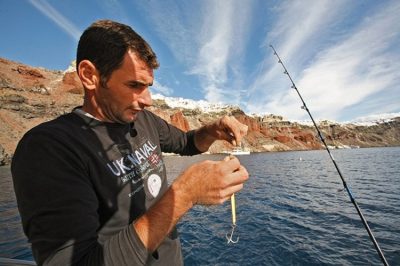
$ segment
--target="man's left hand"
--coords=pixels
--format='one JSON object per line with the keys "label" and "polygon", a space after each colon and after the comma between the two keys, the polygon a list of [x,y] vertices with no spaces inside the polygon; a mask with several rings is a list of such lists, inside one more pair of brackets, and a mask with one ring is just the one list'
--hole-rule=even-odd
{"label": "man's left hand", "polygon": [[225,140],[235,146],[240,146],[242,138],[246,135],[248,130],[248,126],[243,124],[236,119],[235,117],[231,116],[224,116],[224,117],[217,121],[215,122],[217,123],[215,135],[217,139],[221,140]]}
{"label": "man's left hand", "polygon": [[195,137],[195,143],[198,149],[203,152],[208,150],[208,149],[215,140],[225,140],[235,146],[240,146],[242,138],[247,134],[248,126],[241,123],[233,116],[225,116],[220,119],[197,130]]}

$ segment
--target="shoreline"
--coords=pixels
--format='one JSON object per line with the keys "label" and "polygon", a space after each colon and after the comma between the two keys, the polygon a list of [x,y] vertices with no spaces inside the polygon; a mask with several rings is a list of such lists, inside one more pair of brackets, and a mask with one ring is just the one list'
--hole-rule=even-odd
{"label": "shoreline", "polygon": [[[279,150],[273,150],[267,151],[269,150],[261,151],[251,151],[250,149],[250,155],[266,153],[295,152],[300,152],[305,151],[303,152],[312,151],[323,151],[327,150],[324,148],[320,148],[322,149],[301,149]],[[380,148],[393,148],[400,147],[400,145],[385,146],[381,146],[359,147],[355,148],[349,147],[343,147],[333,148],[328,146],[329,150],[355,150],[359,149]],[[224,155],[228,154],[224,151],[220,151],[222,152],[207,152],[200,154],[199,154],[195,156],[204,155]],[[12,159],[11,157],[5,164],[1,159],[2,159],[0,156],[0,168],[5,167],[11,167],[11,163]],[[170,153],[163,153],[162,155],[165,157],[185,157],[178,154]]]}

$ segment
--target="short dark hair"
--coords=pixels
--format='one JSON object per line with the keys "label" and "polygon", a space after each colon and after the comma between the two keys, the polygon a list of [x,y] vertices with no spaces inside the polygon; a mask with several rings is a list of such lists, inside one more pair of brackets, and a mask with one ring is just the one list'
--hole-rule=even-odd
{"label": "short dark hair", "polygon": [[94,64],[99,72],[102,85],[105,85],[114,70],[118,69],[122,64],[124,56],[128,50],[131,50],[152,69],[158,68],[159,64],[156,55],[147,42],[129,26],[124,24],[109,20],[99,20],[90,25],[82,34],[78,43],[76,64],[77,68],[82,60],[89,60]]}

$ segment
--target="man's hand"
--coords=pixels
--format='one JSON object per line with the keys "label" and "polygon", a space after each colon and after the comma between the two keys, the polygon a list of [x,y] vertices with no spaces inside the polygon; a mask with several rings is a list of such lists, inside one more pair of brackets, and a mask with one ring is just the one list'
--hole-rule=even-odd
{"label": "man's hand", "polygon": [[207,151],[213,142],[217,140],[225,140],[235,146],[240,146],[242,138],[247,134],[248,127],[240,122],[232,116],[225,116],[213,123],[200,128],[196,131],[195,138],[195,144],[198,149],[203,152]]}
{"label": "man's hand", "polygon": [[229,199],[232,194],[237,192],[243,188],[243,184],[248,178],[248,171],[242,166],[237,158],[232,156],[226,158],[222,161],[204,161],[193,165],[180,175],[174,183],[175,186],[179,186],[179,190],[184,192],[182,196],[193,204],[209,205],[220,204]]}
{"label": "man's hand", "polygon": [[170,187],[160,200],[156,203],[143,215],[133,223],[133,227],[144,245],[149,251],[153,252],[185,213],[196,204],[207,205],[213,205],[222,203],[229,199],[232,194],[237,192],[243,188],[243,184],[248,178],[248,172],[240,163],[238,159],[232,156],[228,156],[222,161],[204,161],[193,165],[188,168],[172,183]]}

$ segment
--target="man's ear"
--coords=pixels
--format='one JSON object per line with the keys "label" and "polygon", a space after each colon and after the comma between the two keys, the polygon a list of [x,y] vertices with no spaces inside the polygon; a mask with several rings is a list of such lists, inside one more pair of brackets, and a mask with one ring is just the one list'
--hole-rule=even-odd
{"label": "man's ear", "polygon": [[83,60],[79,63],[78,68],[78,75],[85,89],[93,90],[99,86],[100,79],[100,76],[98,71],[94,64],[91,61],[87,60]]}

